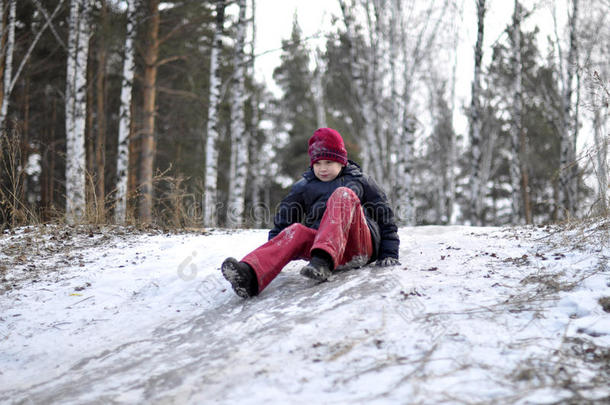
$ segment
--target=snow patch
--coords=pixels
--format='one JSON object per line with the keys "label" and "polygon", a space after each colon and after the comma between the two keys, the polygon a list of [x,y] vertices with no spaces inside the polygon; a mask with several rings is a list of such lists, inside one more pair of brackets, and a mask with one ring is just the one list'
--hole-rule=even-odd
{"label": "snow patch", "polygon": [[[158,403],[250,403],[295,401],[305,403],[398,403],[406,398],[415,403],[448,403],[452,397],[466,403],[551,403],[588,400],[602,402],[610,398],[606,365],[610,346],[610,315],[599,302],[610,295],[609,243],[603,227],[571,234],[552,228],[401,227],[401,265],[388,268],[362,265],[363,258],[354,258],[358,269],[335,272],[328,282],[316,283],[299,276],[300,262],[290,263],[259,296],[245,300],[236,296],[218,269],[226,256],[241,257],[267,240],[267,231],[216,231],[208,234],[84,236],[33,237],[34,229],[0,236],[1,257],[9,265],[0,272],[4,285],[0,298],[0,402],[67,403],[97,402]],[[22,262],[13,247],[28,240],[40,248]],[[580,243],[577,248],[565,243],[587,232],[594,243]],[[54,250],[67,243],[75,247],[70,251]],[[27,269],[31,264],[47,272]]]}

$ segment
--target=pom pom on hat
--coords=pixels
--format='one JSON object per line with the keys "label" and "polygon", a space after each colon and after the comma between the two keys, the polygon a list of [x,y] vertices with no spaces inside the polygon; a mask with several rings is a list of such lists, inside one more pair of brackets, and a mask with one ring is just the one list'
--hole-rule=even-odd
{"label": "pom pom on hat", "polygon": [[342,137],[336,130],[329,128],[320,128],[315,131],[313,135],[309,140],[308,145],[308,151],[310,158],[311,165],[320,160],[327,160],[339,162],[343,165],[347,165],[347,154]]}

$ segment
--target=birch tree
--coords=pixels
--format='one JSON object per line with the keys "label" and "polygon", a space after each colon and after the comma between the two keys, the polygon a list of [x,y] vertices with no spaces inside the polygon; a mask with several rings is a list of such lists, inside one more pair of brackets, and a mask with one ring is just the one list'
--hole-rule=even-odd
{"label": "birch tree", "polygon": [[[4,85],[3,81],[5,66],[6,40],[5,31],[6,28],[5,25],[6,18],[5,17],[5,7],[4,0],[0,0],[0,113],[2,109],[2,104],[4,100]],[[4,121],[0,121],[0,128],[4,125]],[[1,148],[0,152],[2,152]]]}
{"label": "birch tree", "polygon": [[513,48],[513,61],[512,65],[513,69],[513,113],[511,129],[511,153],[509,157],[509,168],[512,192],[511,193],[511,203],[512,223],[519,223],[519,198],[520,194],[519,179],[519,166],[520,162],[519,155],[519,140],[522,129],[522,77],[521,73],[522,69],[521,63],[520,36],[520,13],[518,0],[515,0],[514,7],[512,32]]}
{"label": "birch tree", "polygon": [[578,8],[578,0],[572,0],[572,7],[568,14],[569,48],[565,62],[563,58],[563,52],[557,31],[557,22],[555,17],[556,42],[562,75],[562,111],[560,131],[560,172],[559,177],[560,199],[559,203],[568,217],[574,216],[576,208],[576,179],[574,175],[576,170],[575,153],[576,145],[575,141],[577,128],[575,124],[577,120],[574,107],[576,70],[577,66],[578,39],[577,34]]}
{"label": "birch tree", "polygon": [[221,67],[219,61],[219,56],[223,46],[223,35],[225,0],[216,0],[216,24],[213,34],[210,58],[209,99],[208,104],[208,117],[206,131],[206,148],[205,186],[203,206],[203,215],[204,225],[209,227],[216,226],[217,218],[217,192],[218,158],[219,119],[218,115],[222,84],[221,75]]}
{"label": "birch tree", "polygon": [[[393,192],[393,199],[397,216],[397,222],[401,225],[415,226],[415,203],[413,186],[414,152],[413,146],[415,142],[415,122],[410,110],[412,97],[412,87],[415,61],[409,61],[411,56],[407,40],[407,31],[401,1],[394,2],[395,8],[394,12],[399,18],[392,20],[393,32],[399,32],[398,36],[401,40],[399,45],[394,40],[390,41],[390,54],[392,58],[397,57],[403,67],[399,75],[402,80],[402,94],[398,90],[399,82],[395,83],[394,95],[397,99],[398,113],[396,117],[399,126],[390,129],[396,133],[391,133],[390,143],[393,147],[393,152],[396,157],[396,165],[388,171],[389,178],[393,179],[393,184],[388,185]],[[417,50],[422,43],[418,43],[413,49],[414,56],[419,56]],[[396,68],[391,66],[391,70]]]}
{"label": "birch tree", "polygon": [[256,42],[256,0],[251,0],[251,8],[250,25],[251,35],[250,60],[248,64],[249,74],[253,82],[253,90],[250,96],[250,108],[251,112],[250,131],[250,163],[251,167],[249,181],[251,193],[251,200],[254,226],[259,228],[264,225],[264,213],[266,211],[261,203],[262,180],[266,178],[264,165],[268,160],[263,157],[264,151],[267,144],[267,131],[263,129],[259,136],[259,129],[258,125],[259,117],[259,92],[254,81],[255,73],[256,50],[255,46]]}
{"label": "birch tree", "polygon": [[472,223],[476,225],[481,225],[483,220],[483,200],[485,193],[485,188],[481,176],[482,162],[481,143],[482,111],[480,102],[481,92],[481,75],[483,48],[485,16],[486,10],[485,0],[476,0],[477,20],[477,37],[474,55],[474,75],[471,92],[471,102],[469,120],[469,125],[470,145],[472,157],[472,162],[470,178],[470,218]]}
{"label": "birch tree", "polygon": [[132,118],[131,113],[132,91],[135,72],[135,48],[134,44],[136,33],[136,0],[129,0],[127,6],[127,20],[122,83],[121,88],[119,119],[118,149],[117,156],[117,188],[115,212],[115,222],[122,223],[126,222],[127,202],[127,185],[129,162],[130,126]]}
{"label": "birch tree", "polygon": [[607,17],[607,13],[602,11],[598,27],[606,27],[599,37],[603,40],[594,42],[598,49],[598,69],[593,71],[593,86],[591,86],[591,97],[593,101],[592,106],[594,110],[593,124],[595,153],[597,164],[596,171],[596,175],[598,186],[598,204],[599,208],[598,212],[602,215],[608,216],[610,213],[609,181],[610,169],[609,151],[610,147],[610,130],[608,122],[610,117],[610,87],[607,80],[610,76],[610,63],[608,63],[610,55],[610,49],[607,44],[610,42],[610,30],[604,22]]}
{"label": "birch tree", "polygon": [[448,169],[447,176],[447,186],[445,190],[445,196],[444,201],[446,201],[445,208],[446,211],[444,223],[451,224],[455,223],[455,212],[454,207],[456,199],[457,155],[457,148],[456,133],[453,124],[453,119],[455,112],[457,77],[457,69],[459,57],[458,47],[460,39],[460,28],[463,23],[463,16],[464,0],[462,0],[460,5],[456,9],[456,14],[453,20],[453,52],[454,57],[452,69],[450,92],[450,102],[451,134],[448,147],[447,164]]}
{"label": "birch tree", "polygon": [[231,172],[236,174],[230,176],[229,197],[229,211],[227,215],[228,226],[239,227],[243,224],[243,216],[245,204],[246,184],[248,161],[248,134],[246,130],[244,107],[245,109],[246,94],[244,74],[245,56],[244,51],[246,27],[246,0],[238,0],[239,14],[235,44],[234,65],[233,84],[231,88],[231,130],[232,168]]}
{"label": "birch tree", "polygon": [[[396,165],[391,177],[394,181],[390,187],[394,194],[393,199],[397,216],[397,222],[401,225],[415,226],[415,206],[413,184],[414,153],[413,146],[415,142],[415,122],[410,112],[411,96],[413,78],[412,74],[413,70],[408,68],[413,61],[409,61],[410,54],[407,42],[407,36],[406,23],[400,1],[395,2],[398,19],[391,21],[398,27],[394,27],[394,32],[399,32],[400,46],[393,41],[389,44],[394,48],[398,45],[399,49],[391,49],[390,53],[392,57],[398,56],[398,60],[402,63],[403,69],[399,74],[402,80],[402,96],[398,91],[398,86],[394,91],[398,101],[398,113],[396,117],[399,125],[396,129],[396,133],[392,134],[391,142],[396,158]],[[416,45],[413,51],[417,55],[417,48],[421,45]]]}
{"label": "birch tree", "polygon": [[67,71],[66,78],[66,218],[69,223],[73,223],[82,220],[85,212],[85,167],[86,163],[85,144],[85,118],[87,58],[90,32],[89,21],[90,4],[88,0],[71,0],[70,6]]}
{"label": "birch tree", "polygon": [[[3,27],[4,15],[2,12],[2,23],[0,23],[0,32],[4,33],[6,30],[7,38],[2,47],[2,54],[4,58],[0,72],[2,72],[3,80],[0,84],[2,88],[0,92],[0,126],[4,123],[7,115],[10,102],[10,96],[19,78],[33,51],[46,29],[50,27],[57,39],[59,43],[65,46],[62,40],[52,26],[52,21],[59,13],[62,7],[64,0],[60,0],[57,4],[50,17],[38,0],[32,0],[45,19],[45,23],[40,28],[34,37],[28,48],[22,56],[21,62],[13,75],[13,57],[15,42],[16,0],[9,0],[8,9],[9,13],[8,18],[8,27]],[[4,11],[4,6],[2,1],[0,1],[0,10]]]}
{"label": "birch tree", "polygon": [[383,0],[339,0],[345,29],[344,40],[349,62],[347,66],[353,105],[356,115],[352,120],[358,124],[356,129],[362,156],[364,170],[382,183],[383,188],[391,191],[390,197],[396,210],[398,222],[405,225],[415,223],[415,195],[413,187],[415,134],[417,129],[417,109],[415,101],[419,79],[426,70],[424,59],[431,57],[449,5],[449,0],[425,3],[413,1]]}
{"label": "birch tree", "polygon": [[513,61],[512,65],[513,69],[513,113],[511,131],[511,140],[512,152],[510,156],[509,167],[512,190],[511,198],[512,218],[512,222],[516,224],[520,222],[520,211],[528,224],[532,222],[531,213],[529,191],[529,179],[527,167],[527,141],[523,125],[523,93],[522,95],[523,80],[521,54],[521,24],[522,14],[520,2],[515,0],[514,9],[512,30],[513,54]]}
{"label": "birch tree", "polygon": [[[8,5],[8,18],[6,30],[6,40],[5,45],[2,49],[4,58],[3,68],[4,66],[3,77],[2,100],[0,106],[0,125],[4,127],[7,114],[11,90],[13,60],[13,56],[15,44],[16,3],[16,0],[9,0]],[[4,21],[4,10],[2,7],[2,21]],[[2,35],[4,35],[4,27],[2,23]],[[4,7],[1,3],[0,6]]]}
{"label": "birch tree", "polygon": [[[398,134],[392,136],[400,138],[397,156],[398,165],[394,165],[398,170],[394,176],[396,183],[393,187],[396,191],[396,202],[399,222],[405,225],[415,225],[416,218],[414,181],[415,159],[415,142],[416,122],[415,118],[416,113],[413,103],[417,78],[423,74],[426,65],[424,61],[428,58],[433,58],[431,51],[434,47],[440,30],[444,23],[450,4],[448,0],[439,3],[433,2],[428,4],[413,16],[413,10],[409,10],[409,20],[401,17],[399,21],[403,37],[402,44],[402,92],[401,96],[402,108],[401,118],[402,126]],[[398,2],[395,11],[401,16],[400,2]],[[408,41],[408,34],[414,36],[414,41]],[[411,7],[415,7],[415,2]]]}
{"label": "birch tree", "polygon": [[315,55],[315,60],[316,64],[313,75],[313,81],[312,85],[313,89],[313,97],[315,101],[316,115],[316,128],[322,128],[327,127],[324,97],[323,75],[325,70],[324,61],[320,49],[317,49]]}
{"label": "birch tree", "polygon": [[346,30],[345,34],[349,55],[349,75],[353,84],[353,92],[354,102],[360,112],[360,118],[362,122],[361,130],[358,135],[361,141],[363,153],[362,158],[362,166],[365,171],[370,171],[375,178],[382,179],[382,171],[379,163],[379,159],[372,159],[373,156],[377,157],[379,150],[376,146],[374,141],[373,104],[376,100],[372,99],[370,94],[371,86],[374,81],[374,76],[375,72],[371,69],[365,69],[363,57],[365,50],[360,48],[357,41],[358,35],[357,23],[355,13],[355,3],[344,0],[339,0],[340,7],[342,11],[343,20]]}
{"label": "birch tree", "polygon": [[610,29],[607,22],[608,18],[608,2],[598,1],[591,4],[583,10],[582,30],[580,36],[583,62],[581,68],[585,75],[584,83],[587,89],[587,101],[585,105],[591,119],[593,142],[591,154],[594,172],[597,182],[597,193],[594,205],[594,212],[599,215],[608,216],[610,209],[608,194],[608,177],[610,173],[608,149],[610,145],[610,134],[608,124],[610,116],[610,88],[608,81],[610,74],[610,49],[608,45],[610,40]]}
{"label": "birch tree", "polygon": [[[605,99],[605,103],[600,104],[599,108],[596,108],[593,113],[593,123],[594,141],[596,161],[596,176],[598,187],[598,193],[597,200],[600,214],[606,216],[609,214],[608,183],[608,176],[609,172],[608,161],[608,151],[610,143],[610,137],[607,130],[608,110],[608,103],[610,98],[610,94],[607,88],[604,88],[605,94],[601,97]],[[600,96],[596,95],[592,96],[596,98]]]}

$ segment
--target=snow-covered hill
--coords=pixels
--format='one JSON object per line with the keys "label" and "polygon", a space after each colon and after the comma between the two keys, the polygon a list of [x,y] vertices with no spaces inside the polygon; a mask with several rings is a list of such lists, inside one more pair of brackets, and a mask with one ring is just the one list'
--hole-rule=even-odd
{"label": "snow-covered hill", "polygon": [[402,265],[391,268],[366,267],[334,274],[330,282],[316,283],[298,275],[303,262],[292,262],[260,296],[246,301],[236,297],[217,269],[228,255],[239,258],[266,240],[266,231],[255,230],[178,233],[143,232],[128,228],[52,227],[25,228],[0,236],[0,403],[252,403],[511,403],[610,402],[610,220],[602,220],[564,227],[475,228],[467,227],[420,227],[400,229]]}

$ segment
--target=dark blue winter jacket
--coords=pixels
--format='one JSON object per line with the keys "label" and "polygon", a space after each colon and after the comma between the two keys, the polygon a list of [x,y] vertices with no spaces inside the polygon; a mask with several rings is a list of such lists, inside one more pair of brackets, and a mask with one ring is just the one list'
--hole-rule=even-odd
{"label": "dark blue winter jacket", "polygon": [[294,184],[290,192],[281,202],[277,213],[274,219],[274,227],[269,233],[269,239],[273,238],[285,228],[295,223],[300,223],[317,230],[326,208],[326,202],[335,189],[344,186],[350,188],[359,198],[363,208],[371,234],[373,245],[373,255],[370,262],[388,257],[398,258],[399,239],[397,233],[397,227],[394,221],[394,215],[386,196],[373,179],[363,174],[359,166],[354,161],[349,161],[348,165],[343,168],[337,178],[329,182],[323,182],[316,178],[312,168],[303,174],[304,178]]}

